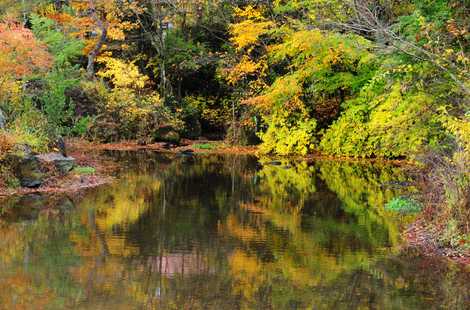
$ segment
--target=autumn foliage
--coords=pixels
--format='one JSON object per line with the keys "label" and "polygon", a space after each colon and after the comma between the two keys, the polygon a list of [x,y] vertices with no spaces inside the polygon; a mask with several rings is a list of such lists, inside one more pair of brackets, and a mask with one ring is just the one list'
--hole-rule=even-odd
{"label": "autumn foliage", "polygon": [[46,71],[52,66],[52,58],[45,45],[37,41],[31,30],[23,27],[19,23],[12,21],[0,23],[0,74],[1,78],[10,77],[17,79],[42,71]]}

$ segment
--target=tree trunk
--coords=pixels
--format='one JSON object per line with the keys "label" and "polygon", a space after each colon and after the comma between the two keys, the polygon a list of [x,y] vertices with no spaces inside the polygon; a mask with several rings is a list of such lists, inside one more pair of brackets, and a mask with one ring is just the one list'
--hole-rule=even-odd
{"label": "tree trunk", "polygon": [[106,21],[103,22],[98,15],[96,9],[95,4],[93,0],[89,0],[89,4],[91,11],[92,16],[101,32],[101,34],[95,46],[88,55],[87,73],[90,78],[93,78],[95,73],[94,66],[95,61],[107,39],[108,31],[108,25]]}

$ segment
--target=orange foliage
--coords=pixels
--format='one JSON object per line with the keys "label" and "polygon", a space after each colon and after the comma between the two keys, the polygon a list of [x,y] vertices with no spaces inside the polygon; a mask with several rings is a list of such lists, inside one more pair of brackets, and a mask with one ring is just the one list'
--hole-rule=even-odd
{"label": "orange foliage", "polygon": [[52,57],[47,51],[47,47],[36,40],[32,32],[21,25],[13,21],[8,21],[0,24],[0,76],[3,82],[6,78],[11,77],[18,79],[23,77],[40,71],[44,71],[50,68],[52,64]]}

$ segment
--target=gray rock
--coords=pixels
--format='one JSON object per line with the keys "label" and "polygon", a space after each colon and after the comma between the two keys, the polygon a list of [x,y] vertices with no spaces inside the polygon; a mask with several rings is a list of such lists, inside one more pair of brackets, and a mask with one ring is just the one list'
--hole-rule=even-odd
{"label": "gray rock", "polygon": [[68,173],[75,167],[76,163],[75,159],[72,157],[66,157],[59,153],[46,153],[48,154],[43,154],[35,156],[40,160],[40,161],[49,164],[53,164],[58,171],[62,174],[66,174]]}
{"label": "gray rock", "polygon": [[6,118],[2,110],[0,108],[0,129],[5,129],[6,123]]}

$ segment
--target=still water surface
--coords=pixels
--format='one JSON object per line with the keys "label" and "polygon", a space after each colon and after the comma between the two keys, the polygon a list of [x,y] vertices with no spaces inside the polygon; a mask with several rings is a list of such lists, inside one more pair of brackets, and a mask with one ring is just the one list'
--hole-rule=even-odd
{"label": "still water surface", "polygon": [[0,308],[10,309],[312,309],[465,309],[469,304],[469,276],[455,267],[401,251],[400,228],[412,219],[384,211],[384,203],[396,196],[410,194],[412,188],[401,186],[409,180],[403,170],[394,166],[327,161],[309,163],[301,161],[272,162],[245,156],[203,156],[192,157],[139,152],[120,152],[112,154],[126,167],[114,184],[96,189],[78,197],[61,196],[49,197],[33,195],[3,201],[3,214],[0,219]]}

